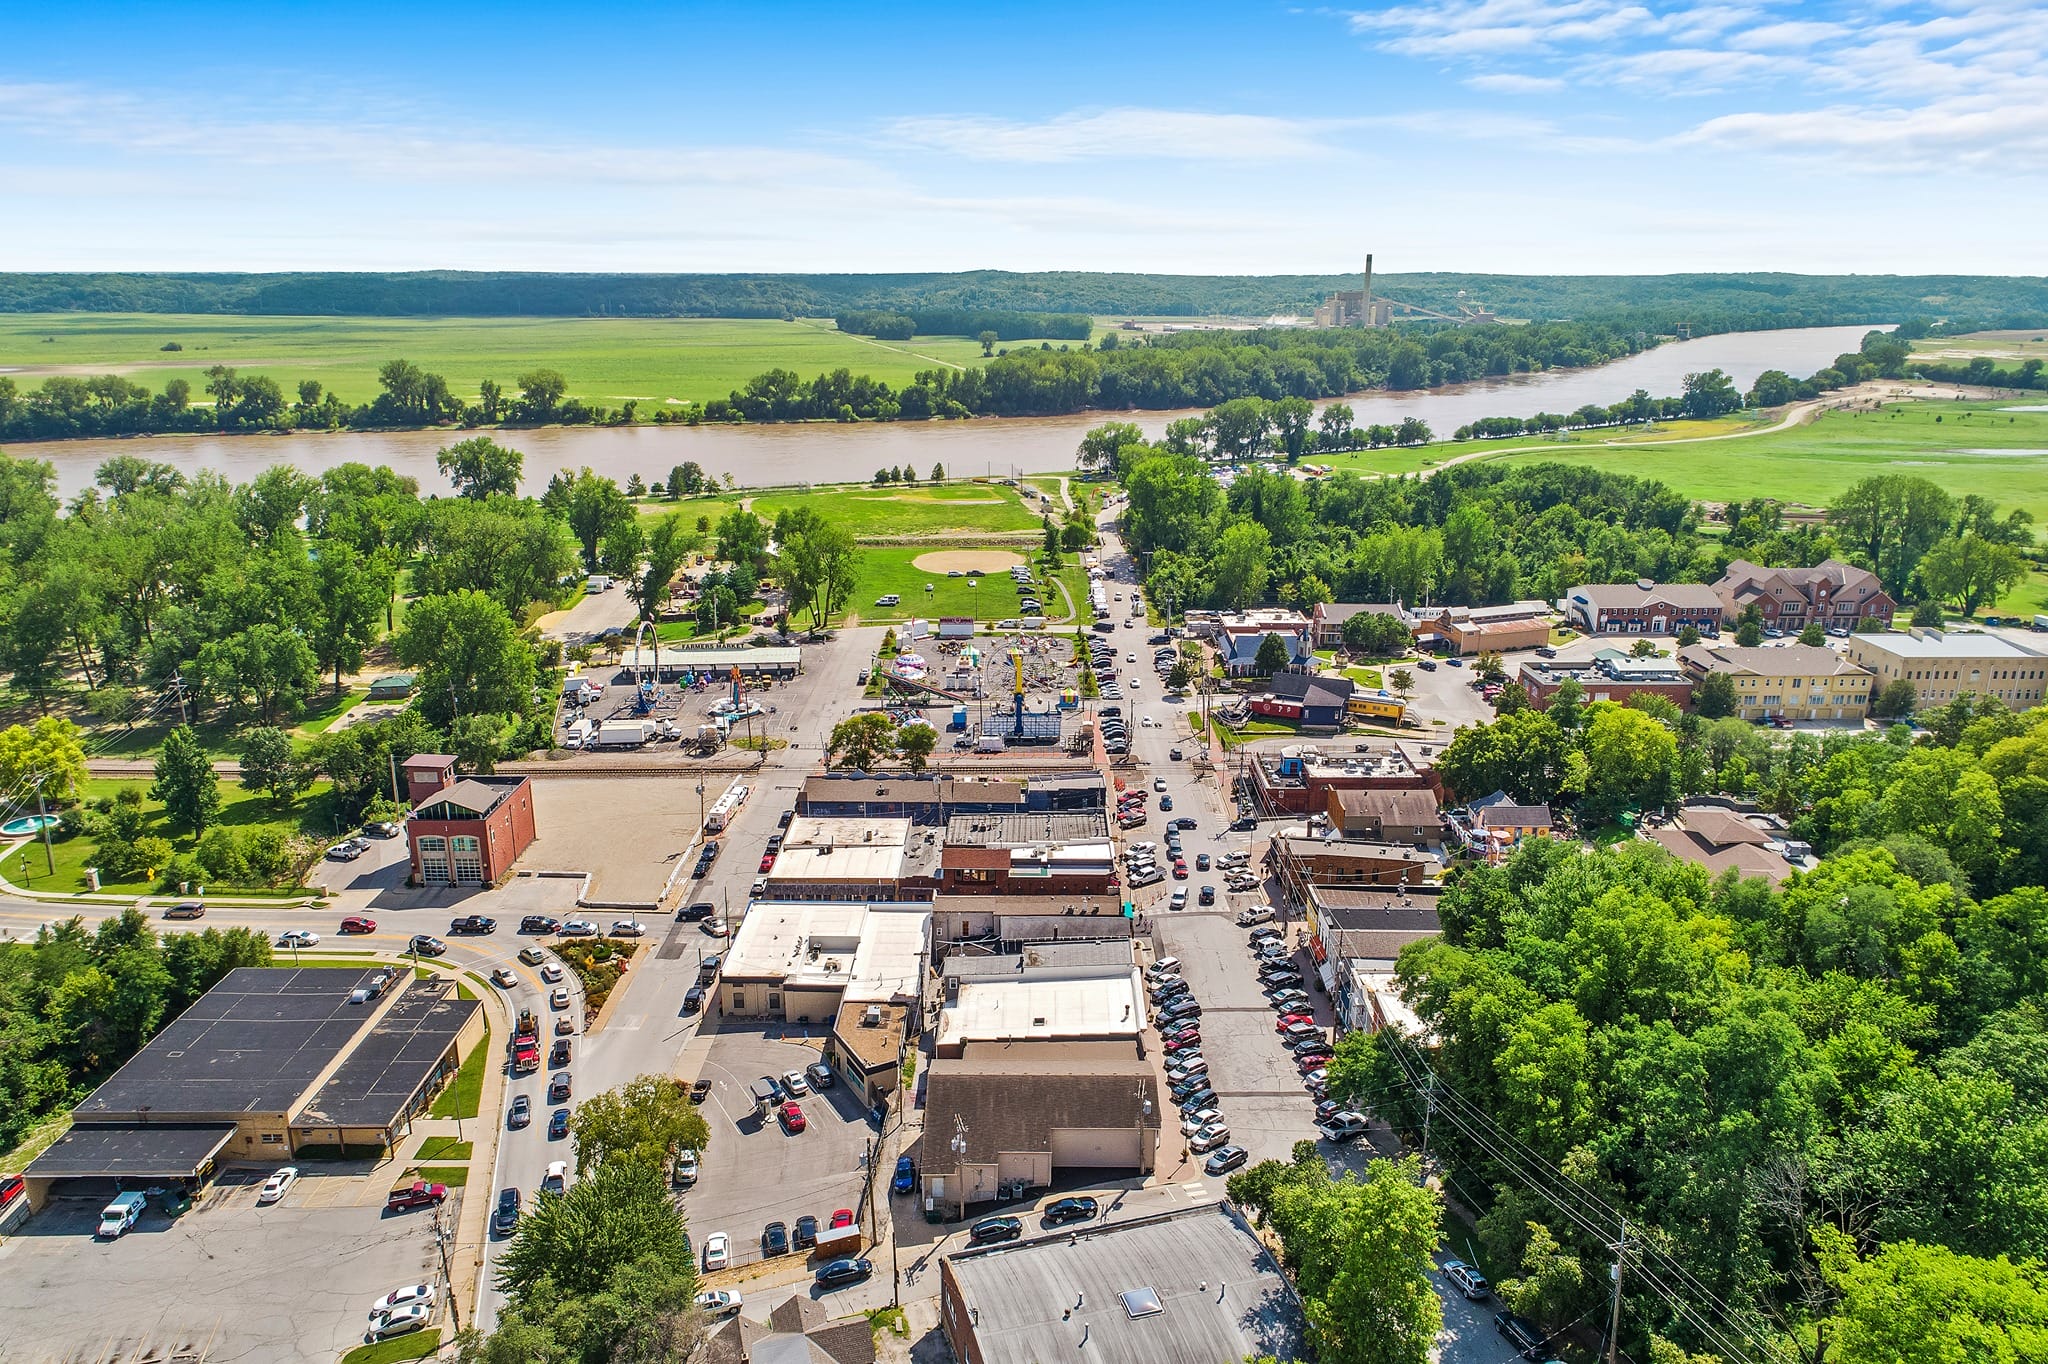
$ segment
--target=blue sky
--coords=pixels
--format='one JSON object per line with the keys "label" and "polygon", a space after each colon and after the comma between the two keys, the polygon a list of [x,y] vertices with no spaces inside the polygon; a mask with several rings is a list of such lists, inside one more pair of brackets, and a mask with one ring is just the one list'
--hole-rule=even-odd
{"label": "blue sky", "polygon": [[215,4],[17,7],[0,51],[0,269],[458,268],[708,270],[1100,269],[1269,273],[1353,269],[1370,249],[1380,268],[1582,273],[1714,269],[2038,273],[2048,268],[2048,5],[2042,1],[1799,3],[1782,0],[1453,0],[1330,8],[1275,4],[626,5],[601,13],[556,6]]}

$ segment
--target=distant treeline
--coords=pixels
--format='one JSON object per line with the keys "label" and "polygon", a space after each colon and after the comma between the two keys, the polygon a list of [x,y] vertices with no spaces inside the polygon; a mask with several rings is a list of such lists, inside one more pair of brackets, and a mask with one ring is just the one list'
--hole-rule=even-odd
{"label": "distant treeline", "polygon": [[840,332],[889,340],[908,340],[917,335],[945,335],[990,339],[1001,342],[1034,339],[1085,341],[1092,335],[1093,320],[1089,315],[946,309],[904,313],[875,310],[853,311],[839,314],[835,320]]}
{"label": "distant treeline", "polygon": [[[977,271],[939,274],[589,274],[433,271],[409,273],[175,274],[0,274],[0,311],[53,311],[400,316],[683,316],[736,318],[821,317],[876,311],[911,317],[948,312],[1072,313],[1093,316],[1266,316],[1306,313],[1332,290],[1360,287],[1358,275],[1201,276],[1118,273]],[[2048,322],[2048,278],[1984,276],[1820,276],[1769,273],[1577,276],[1422,273],[1375,275],[1374,292],[1403,302],[1447,311],[1462,303],[1482,304],[1504,317],[1538,320],[1597,319],[1656,333],[1687,323],[1694,334],[1813,325],[1878,324],[1927,315],[1972,328],[2037,326]],[[984,328],[921,326],[917,329],[975,334]]]}
{"label": "distant treeline", "polygon": [[1080,411],[1209,407],[1234,398],[1327,398],[1370,389],[1410,390],[1514,373],[1599,364],[1647,349],[1654,339],[1598,323],[1553,323],[1523,326],[1466,327],[1423,325],[1380,329],[1203,331],[1153,335],[1131,344],[1112,331],[1095,348],[1050,347],[1009,351],[976,368],[923,370],[902,390],[843,369],[808,380],[789,370],[771,370],[701,410],[702,421],[883,420],[937,417],[1053,415]]}

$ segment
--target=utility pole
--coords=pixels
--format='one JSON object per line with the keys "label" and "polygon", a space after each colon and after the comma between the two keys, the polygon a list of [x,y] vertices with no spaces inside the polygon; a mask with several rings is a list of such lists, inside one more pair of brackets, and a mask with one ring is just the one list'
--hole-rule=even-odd
{"label": "utility pole", "polygon": [[1621,1305],[1621,1290],[1626,1238],[1626,1219],[1621,1222],[1619,1241],[1615,1245],[1615,1260],[1611,1274],[1613,1284],[1606,1354],[1607,1364],[1616,1364],[1618,1347],[1618,1330]]}
{"label": "utility pole", "polygon": [[1421,1152],[1425,1167],[1427,1162],[1429,1138],[1433,1117],[1435,1076],[1432,1071],[1427,1078],[1425,1086],[1425,1122],[1423,1131]]}
{"label": "utility pole", "polygon": [[392,787],[392,797],[394,805],[402,805],[399,787],[398,768],[396,761],[395,750],[387,750],[387,756],[389,761]]}
{"label": "utility pole", "polygon": [[442,1265],[444,1280],[448,1286],[448,1303],[452,1323],[457,1333],[461,1331],[459,1307],[454,1290],[451,1266],[449,1262],[446,1230],[443,1224],[441,1204],[434,1207],[434,1234]]}
{"label": "utility pole", "polygon": [[39,776],[36,782],[36,790],[39,828],[45,848],[49,874],[54,876],[54,861],[49,830],[49,818],[45,807],[43,786],[46,778]]}

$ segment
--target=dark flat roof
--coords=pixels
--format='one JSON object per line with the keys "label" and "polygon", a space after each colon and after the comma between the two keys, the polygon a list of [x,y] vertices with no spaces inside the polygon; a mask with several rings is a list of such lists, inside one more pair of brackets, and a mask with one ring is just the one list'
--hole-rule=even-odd
{"label": "dark flat roof", "polygon": [[387,1127],[397,1122],[411,1099],[454,1045],[461,1030],[482,1007],[479,1000],[459,998],[455,981],[414,981],[292,1120],[295,1126]]}
{"label": "dark flat roof", "polygon": [[375,1005],[349,1004],[349,993],[375,973],[371,968],[245,968],[237,968],[193,1004],[74,1111],[79,1122],[132,1120],[146,1114],[165,1120],[286,1112],[299,1102],[309,1086],[361,1032]]}
{"label": "dark flat roof", "polygon": [[212,1124],[78,1124],[29,1165],[25,1173],[32,1178],[71,1178],[172,1179],[192,1177],[237,1131],[233,1123]]}

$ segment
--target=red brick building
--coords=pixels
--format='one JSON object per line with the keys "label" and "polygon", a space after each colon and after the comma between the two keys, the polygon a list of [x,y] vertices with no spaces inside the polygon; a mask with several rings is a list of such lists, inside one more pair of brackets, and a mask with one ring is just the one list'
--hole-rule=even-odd
{"label": "red brick building", "polygon": [[1734,624],[1751,604],[1757,606],[1766,625],[1796,633],[1812,622],[1829,629],[1852,631],[1866,617],[1890,624],[1896,604],[1871,571],[1831,559],[1809,568],[1771,568],[1740,560],[1733,561],[1713,587],[1722,602],[1725,623]]}
{"label": "red brick building", "polygon": [[531,782],[527,777],[455,777],[453,757],[428,754],[414,756],[404,763],[409,793],[414,807],[406,822],[413,883],[433,885],[495,885],[508,875],[514,862],[536,838]]}

